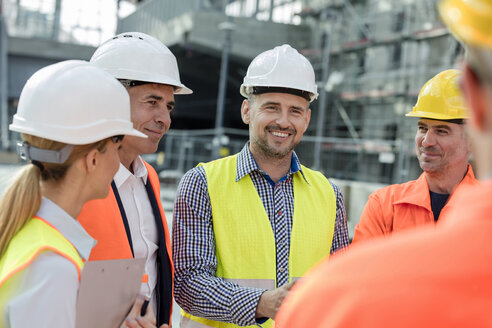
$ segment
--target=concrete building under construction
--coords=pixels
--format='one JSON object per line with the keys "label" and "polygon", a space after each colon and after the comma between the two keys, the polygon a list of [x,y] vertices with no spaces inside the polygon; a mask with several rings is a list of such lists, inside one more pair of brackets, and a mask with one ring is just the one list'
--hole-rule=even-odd
{"label": "concrete building under construction", "polygon": [[[328,177],[334,178],[343,189],[351,228],[357,222],[368,193],[384,184],[397,183],[416,178],[421,172],[414,153],[415,120],[404,116],[414,105],[421,86],[438,72],[456,66],[463,54],[461,46],[450,35],[438,18],[435,0],[146,0],[129,2],[135,7],[131,14],[118,18],[116,33],[138,31],[155,36],[170,48],[177,57],[182,81],[196,92],[192,96],[176,97],[177,104],[172,127],[160,145],[161,152],[151,159],[160,171],[171,172],[178,176],[198,163],[239,151],[247,139],[247,126],[242,123],[239,113],[242,100],[239,90],[249,62],[262,51],[287,43],[309,58],[315,68],[320,96],[312,105],[312,123],[296,151],[304,165],[320,170]],[[41,67],[60,60],[75,58],[88,60],[98,43],[102,42],[100,29],[75,24],[68,30],[62,25],[61,14],[67,0],[3,0],[2,7],[0,58],[1,144],[4,151],[12,150],[17,136],[10,134],[7,128],[14,112],[23,85],[29,76]],[[99,0],[99,7],[108,2],[114,7],[114,18],[124,1]],[[108,18],[100,11],[91,15],[100,16],[101,22]],[[94,36],[89,40],[79,36],[84,33]],[[173,175],[162,173],[164,179]]]}

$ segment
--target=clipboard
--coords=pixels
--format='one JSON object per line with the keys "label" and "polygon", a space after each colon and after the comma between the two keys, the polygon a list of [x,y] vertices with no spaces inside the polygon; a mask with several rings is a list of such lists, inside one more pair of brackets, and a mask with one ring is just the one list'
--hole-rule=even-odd
{"label": "clipboard", "polygon": [[145,259],[117,259],[119,260],[90,261],[85,263],[82,271],[76,307],[76,328],[112,328],[119,327],[132,307],[140,290],[145,263]]}

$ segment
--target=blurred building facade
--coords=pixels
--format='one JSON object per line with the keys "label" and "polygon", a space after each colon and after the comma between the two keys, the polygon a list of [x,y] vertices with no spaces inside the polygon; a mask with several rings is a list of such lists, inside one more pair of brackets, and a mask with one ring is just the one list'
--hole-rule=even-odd
{"label": "blurred building facade", "polygon": [[[463,54],[463,49],[450,35],[439,19],[435,6],[437,0],[146,0],[140,1],[92,0],[94,9],[87,14],[83,6],[71,19],[64,18],[63,9],[74,3],[89,3],[69,0],[3,0],[0,51],[0,73],[5,85],[0,85],[2,148],[13,149],[13,138],[6,129],[14,111],[20,91],[28,76],[41,67],[63,59],[77,58],[88,60],[97,45],[115,33],[114,29],[107,32],[108,25],[117,26],[116,32],[139,31],[155,36],[166,44],[178,58],[182,81],[196,92],[190,96],[176,97],[177,109],[174,114],[172,127],[161,143],[161,153],[148,157],[162,172],[175,172],[167,177],[178,176],[198,163],[239,151],[247,140],[247,127],[240,120],[241,97],[238,91],[249,62],[259,53],[278,45],[289,43],[310,59],[316,71],[320,96],[312,105],[311,125],[296,151],[304,164],[319,170],[338,181],[348,202],[355,196],[353,208],[347,211],[357,221],[369,192],[385,184],[401,182],[416,178],[421,172],[414,154],[415,120],[404,116],[414,105],[421,86],[438,72],[456,66]],[[135,11],[125,17],[117,19],[120,6],[130,2]]]}
{"label": "blurred building facade", "polygon": [[[415,178],[420,172],[414,154],[415,121],[404,116],[414,106],[419,89],[431,77],[440,71],[455,66],[463,52],[461,46],[452,38],[439,20],[434,1],[424,0],[234,0],[188,0],[176,1],[148,0],[140,3],[133,14],[119,21],[118,32],[137,30],[156,36],[176,51],[184,79],[197,91],[196,98],[197,106],[184,106],[178,110],[176,123],[180,129],[187,121],[194,131],[176,131],[174,138],[183,140],[193,156],[187,158],[184,169],[188,169],[197,163],[197,148],[207,150],[201,142],[230,148],[231,153],[238,149],[232,142],[239,138],[233,130],[241,127],[239,112],[241,100],[238,91],[249,61],[258,53],[283,43],[289,43],[310,59],[316,70],[320,92],[320,98],[312,104],[312,121],[306,137],[298,150],[303,162],[320,170],[333,178],[380,183],[396,183]],[[212,129],[220,68],[219,59],[225,47],[230,47],[229,68],[227,83],[225,118],[226,138],[212,142],[196,135],[199,129]],[[232,31],[220,29],[224,22],[233,22]],[[230,45],[225,44],[226,33],[232,33]],[[183,142],[178,141],[176,151],[183,151]],[[204,66],[202,57],[210,57]],[[169,147],[168,155],[175,152]],[[176,162],[175,169],[182,169]],[[206,153],[201,160],[207,160]]]}

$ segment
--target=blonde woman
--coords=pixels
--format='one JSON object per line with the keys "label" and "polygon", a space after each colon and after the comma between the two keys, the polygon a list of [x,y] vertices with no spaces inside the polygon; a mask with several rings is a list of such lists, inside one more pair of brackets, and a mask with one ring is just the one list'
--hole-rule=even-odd
{"label": "blonde woman", "polygon": [[[20,172],[7,190],[0,204],[0,327],[75,327],[76,299],[83,262],[87,259],[96,241],[91,238],[75,219],[86,201],[97,198],[103,198],[107,195],[111,181],[119,166],[118,150],[124,135],[146,137],[134,129],[130,120],[129,97],[124,87],[108,74],[84,61],[66,61],[40,69],[27,82],[20,97],[17,111],[9,130],[21,132],[23,141],[17,145],[21,157],[30,161]],[[151,321],[140,319],[143,327],[156,326]]]}

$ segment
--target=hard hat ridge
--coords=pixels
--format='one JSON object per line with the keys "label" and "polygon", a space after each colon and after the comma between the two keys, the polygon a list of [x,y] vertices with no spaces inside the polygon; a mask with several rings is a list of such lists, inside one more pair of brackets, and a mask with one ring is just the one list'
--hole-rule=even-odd
{"label": "hard hat ridge", "polygon": [[27,81],[20,95],[17,111],[10,126],[10,130],[72,145],[90,144],[117,135],[130,135],[142,137],[146,137],[146,135],[134,129],[131,121],[129,95],[125,88],[109,74],[85,61],[77,60],[69,60],[45,67],[38,71]]}
{"label": "hard hat ridge", "polygon": [[419,94],[417,102],[412,111],[406,114],[406,116],[423,118],[441,120],[454,120],[467,119],[469,116],[467,106],[459,87],[460,71],[455,69],[452,69],[441,72],[425,83]]}
{"label": "hard hat ridge", "polygon": [[[262,90],[263,93],[269,90],[264,88],[277,88],[276,90],[288,93],[291,90],[297,90],[305,92],[309,94],[309,101],[313,101],[318,96],[314,70],[310,62],[294,48],[287,44],[285,44],[262,53],[255,57],[249,66],[240,89],[240,93],[245,97],[254,94],[255,90]],[[278,88],[284,88],[283,90]]]}
{"label": "hard hat ridge", "polygon": [[463,41],[470,45],[485,47],[492,50],[492,1],[488,0],[443,0],[438,5],[439,12],[444,22],[458,39]]}
{"label": "hard hat ridge", "polygon": [[153,37],[144,33],[136,32],[126,32],[117,35],[101,44],[96,50],[91,58],[90,62],[106,71],[117,79],[141,81],[143,82],[164,84],[173,86],[175,90],[174,94],[191,94],[192,90],[186,87],[180,80],[179,71],[176,58],[172,52],[160,41]]}

